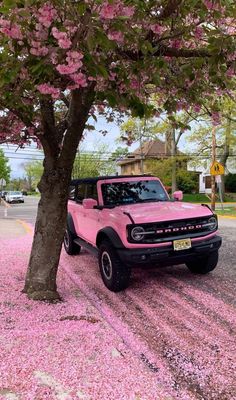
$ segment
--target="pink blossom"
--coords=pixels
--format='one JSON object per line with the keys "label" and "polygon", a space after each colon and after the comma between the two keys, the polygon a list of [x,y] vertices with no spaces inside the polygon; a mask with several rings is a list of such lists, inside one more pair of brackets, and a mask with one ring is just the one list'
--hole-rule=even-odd
{"label": "pink blossom", "polygon": [[7,21],[1,18],[0,21],[0,32],[13,39],[22,40],[23,38],[23,36],[21,32],[21,28],[16,24],[11,24],[10,21]]}
{"label": "pink blossom", "polygon": [[131,17],[133,16],[135,10],[133,6],[125,6],[127,7],[123,7],[121,10],[121,14],[122,16]]}
{"label": "pink blossom", "polygon": [[198,28],[197,26],[194,32],[195,38],[199,40],[203,37],[204,31],[202,27],[198,26]]}
{"label": "pink blossom", "polygon": [[70,48],[72,44],[71,40],[67,38],[62,38],[64,39],[59,39],[58,42],[60,48],[66,49]]}
{"label": "pink blossom", "polygon": [[64,48],[62,49],[67,49],[71,47],[72,43],[70,39],[68,37],[66,32],[57,31],[59,30],[55,27],[53,27],[52,30],[52,34],[58,41],[59,47]]}
{"label": "pink blossom", "polygon": [[55,99],[59,98],[60,96],[60,90],[57,88],[56,88],[49,84],[41,84],[37,86],[37,88],[41,94],[45,94],[45,95],[49,94],[50,95]]}
{"label": "pink blossom", "polygon": [[208,10],[211,10],[213,8],[213,4],[212,1],[208,0],[204,0],[204,4]]}
{"label": "pink blossom", "polygon": [[177,49],[179,49],[181,46],[181,42],[182,44],[181,40],[175,39],[177,40],[173,40],[171,44],[172,46],[173,47]]}
{"label": "pink blossom", "polygon": [[78,62],[77,61],[82,59],[83,58],[83,54],[81,52],[75,51],[68,51],[67,54],[66,60],[69,64],[72,61]]}
{"label": "pink blossom", "polygon": [[201,110],[201,105],[197,104],[193,106],[193,108],[194,112],[199,113]]}
{"label": "pink blossom", "polygon": [[108,38],[111,40],[113,40],[119,43],[122,43],[124,40],[124,36],[122,32],[118,31],[112,31],[114,32],[109,32],[108,34]]}
{"label": "pink blossom", "polygon": [[227,77],[231,78],[235,76],[235,71],[233,67],[230,67],[227,71],[226,73]]}
{"label": "pink blossom", "polygon": [[32,55],[39,56],[46,56],[48,53],[48,49],[46,47],[38,48],[33,48],[33,46],[30,50],[30,52]]}
{"label": "pink blossom", "polygon": [[219,112],[212,112],[211,116],[212,122],[213,125],[215,126],[219,125],[221,121],[220,120],[220,116]]}
{"label": "pink blossom", "polygon": [[100,16],[104,19],[114,19],[116,15],[117,10],[117,6],[112,4],[106,3],[104,4],[103,4],[101,9],[100,12]]}
{"label": "pink blossom", "polygon": [[159,35],[160,34],[162,33],[163,29],[163,27],[162,26],[158,24],[153,24],[155,25],[151,25],[151,29],[154,33]]}
{"label": "pink blossom", "polygon": [[77,64],[73,65],[59,64],[56,68],[58,72],[62,75],[72,74],[78,70]]}
{"label": "pink blossom", "polygon": [[77,86],[78,87],[86,87],[87,85],[86,76],[82,73],[76,73],[69,76],[71,77],[71,78]]}
{"label": "pink blossom", "polygon": [[41,8],[39,8],[38,12],[39,14],[38,19],[41,24],[46,27],[49,28],[57,16],[57,12],[53,6],[49,3],[45,3]]}
{"label": "pink blossom", "polygon": [[116,79],[117,74],[113,72],[110,72],[109,76],[109,80],[111,81],[115,81]]}
{"label": "pink blossom", "polygon": [[140,82],[136,79],[132,79],[130,83],[130,85],[131,89],[137,90],[135,89],[140,89]]}

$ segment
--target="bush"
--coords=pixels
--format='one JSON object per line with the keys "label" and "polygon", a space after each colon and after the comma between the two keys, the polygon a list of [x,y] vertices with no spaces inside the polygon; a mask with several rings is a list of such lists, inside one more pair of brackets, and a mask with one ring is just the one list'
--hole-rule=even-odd
{"label": "bush", "polygon": [[226,192],[236,193],[236,174],[231,174],[231,173],[225,176],[225,188]]}
{"label": "bush", "polygon": [[185,170],[179,170],[177,173],[177,185],[178,189],[183,191],[185,193],[193,193],[198,191],[198,174],[197,174],[193,172],[189,172]]}

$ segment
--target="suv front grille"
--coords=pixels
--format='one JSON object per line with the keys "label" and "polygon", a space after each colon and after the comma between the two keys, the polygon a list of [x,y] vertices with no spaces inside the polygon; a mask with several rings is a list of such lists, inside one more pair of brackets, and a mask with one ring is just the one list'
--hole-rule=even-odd
{"label": "suv front grille", "polygon": [[[144,244],[145,243],[149,244],[163,242],[177,239],[186,238],[192,238],[207,235],[217,230],[218,226],[217,226],[212,230],[209,226],[209,219],[214,216],[216,218],[215,214],[211,216],[196,218],[172,221],[149,223],[151,224],[137,224],[128,226],[128,241],[136,244],[140,243]],[[143,228],[144,230],[142,239],[138,241],[133,239],[131,235],[132,228],[139,226]]]}

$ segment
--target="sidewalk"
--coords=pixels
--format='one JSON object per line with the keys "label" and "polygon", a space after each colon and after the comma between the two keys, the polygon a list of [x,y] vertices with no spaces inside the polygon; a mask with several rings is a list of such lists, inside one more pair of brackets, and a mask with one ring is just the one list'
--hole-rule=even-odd
{"label": "sidewalk", "polygon": [[6,238],[10,239],[23,236],[26,234],[26,227],[23,222],[23,221],[11,219],[4,218],[6,219],[0,218],[0,240],[2,239],[6,239]]}

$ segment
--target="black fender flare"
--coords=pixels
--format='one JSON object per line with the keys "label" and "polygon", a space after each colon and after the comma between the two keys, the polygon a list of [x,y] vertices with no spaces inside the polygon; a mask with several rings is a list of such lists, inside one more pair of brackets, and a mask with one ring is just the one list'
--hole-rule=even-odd
{"label": "black fender flare", "polygon": [[72,215],[69,212],[67,215],[67,219],[66,223],[67,227],[72,234],[72,235],[76,237],[77,236],[76,231],[75,229]]}
{"label": "black fender flare", "polygon": [[106,239],[110,241],[114,247],[114,248],[119,249],[125,248],[125,247],[119,236],[115,230],[111,227],[107,227],[102,229],[97,233],[96,241],[96,245],[98,248],[100,244],[103,240],[107,240]]}

